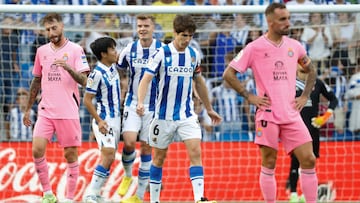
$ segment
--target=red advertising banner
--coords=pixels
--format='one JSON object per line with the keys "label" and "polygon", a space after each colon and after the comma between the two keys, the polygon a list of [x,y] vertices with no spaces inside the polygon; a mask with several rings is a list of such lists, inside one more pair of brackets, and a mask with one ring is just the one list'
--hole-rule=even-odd
{"label": "red advertising banner", "polygon": [[[258,183],[260,160],[258,148],[255,144],[246,142],[206,142],[202,144],[203,154],[203,163],[205,171],[205,192],[207,197],[220,201],[261,201],[262,197]],[[323,200],[360,201],[360,151],[359,142],[321,142],[321,157],[318,161],[317,168],[320,185],[320,190]],[[31,153],[31,143],[25,142],[5,142],[0,144],[0,157],[1,161],[0,176],[0,201],[7,202],[35,202],[39,200],[42,194],[40,185],[35,170]],[[188,173],[189,163],[183,143],[173,143],[170,147],[163,173],[163,190],[161,194],[162,201],[192,201],[192,191]],[[62,150],[56,143],[47,145],[47,159],[49,166],[49,174],[53,190],[60,200],[65,197],[66,174],[66,165]],[[83,143],[80,152],[79,160],[80,166],[80,174],[77,187],[76,200],[81,201],[91,180],[93,170],[99,161],[99,153],[96,143]],[[122,143],[121,143],[108,181],[103,189],[103,197],[107,200],[117,201],[122,198],[117,195],[116,190],[121,180],[123,173],[121,162],[121,155]],[[289,171],[289,158],[281,148],[278,157],[276,171],[278,200],[286,200],[288,196],[285,186]],[[138,152],[134,167],[134,174],[135,178],[126,197],[130,196],[136,191],[137,171],[140,159]],[[146,194],[145,200],[149,199],[149,194]]]}

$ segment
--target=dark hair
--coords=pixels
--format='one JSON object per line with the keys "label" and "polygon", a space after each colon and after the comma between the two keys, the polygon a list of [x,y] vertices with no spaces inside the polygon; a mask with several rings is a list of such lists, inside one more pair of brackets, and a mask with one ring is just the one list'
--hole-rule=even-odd
{"label": "dark hair", "polygon": [[58,13],[48,13],[47,15],[42,18],[41,23],[44,26],[45,23],[53,22],[55,21],[59,22],[63,22],[62,16]]}
{"label": "dark hair", "polygon": [[118,5],[112,0],[108,0],[104,2],[103,5]]}
{"label": "dark hair", "polygon": [[234,15],[232,14],[221,14],[220,17],[221,21],[223,22],[227,20],[233,21],[234,19]]}
{"label": "dark hair", "polygon": [[173,27],[175,32],[178,33],[184,32],[187,31],[191,33],[195,33],[196,29],[196,25],[194,20],[193,19],[191,15],[176,15],[176,16],[173,22]]}
{"label": "dark hair", "polygon": [[91,47],[92,52],[100,62],[101,58],[102,59],[101,53],[106,53],[108,52],[108,48],[116,47],[116,42],[113,38],[107,37],[101,37],[99,38],[98,38],[90,44],[90,49]]}
{"label": "dark hair", "polygon": [[270,15],[274,13],[275,9],[286,9],[286,5],[282,3],[278,3],[274,2],[275,3],[271,3],[266,9],[265,12],[265,16],[266,16]]}

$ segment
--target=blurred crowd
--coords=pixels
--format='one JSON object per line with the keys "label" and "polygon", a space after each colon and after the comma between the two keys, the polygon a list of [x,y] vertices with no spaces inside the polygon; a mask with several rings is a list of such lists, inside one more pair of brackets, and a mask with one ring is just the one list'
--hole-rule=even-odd
{"label": "blurred crowd", "polygon": [[[291,13],[292,28],[289,36],[302,43],[317,68],[318,77],[324,81],[335,93],[339,102],[332,119],[322,129],[322,140],[360,140],[360,122],[357,109],[360,109],[360,12],[358,13]],[[194,14],[197,24],[197,32],[190,44],[202,54],[202,69],[215,110],[220,113],[223,118],[223,123],[219,126],[212,126],[200,100],[195,100],[196,109],[203,129],[203,141],[252,141],[254,128],[253,115],[256,109],[250,105],[222,80],[222,74],[227,65],[243,47],[266,32],[267,28],[264,15],[260,14]],[[0,140],[31,140],[31,131],[20,124],[24,98],[29,95],[28,90],[32,77],[32,67],[37,47],[48,42],[40,24],[43,14],[35,13],[1,13],[0,18],[1,23],[0,60],[0,93],[1,115],[0,129],[1,136]],[[69,39],[78,43],[83,47],[88,56],[89,63],[93,66],[96,61],[90,50],[90,43],[102,36],[112,36],[117,42],[119,52],[130,42],[137,38],[136,33],[136,14],[76,14],[64,13],[64,18],[66,34]],[[214,5],[266,5],[274,1],[261,0],[145,0],[1,0],[0,4],[69,5],[97,5],[101,6],[114,5],[122,6],[131,5],[177,6]],[[153,14],[156,19],[156,31],[154,37],[166,43],[172,41],[172,20],[176,14]],[[342,0],[290,0],[283,2],[289,5],[320,5],[359,4],[359,0],[346,1]],[[83,140],[92,140],[90,125],[92,119],[82,104],[80,111],[83,130]],[[250,71],[238,76],[249,91],[255,92],[255,85]],[[36,120],[36,107],[35,105],[33,119]],[[327,105],[324,99],[323,105],[325,110]]]}

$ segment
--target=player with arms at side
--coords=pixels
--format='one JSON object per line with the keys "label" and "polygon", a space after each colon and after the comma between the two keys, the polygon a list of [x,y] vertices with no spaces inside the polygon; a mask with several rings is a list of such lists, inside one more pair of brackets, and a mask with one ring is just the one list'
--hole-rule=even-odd
{"label": "player with arms at side", "polygon": [[137,16],[137,33],[139,38],[140,39],[128,44],[126,48],[120,54],[118,66],[121,69],[120,73],[125,76],[127,68],[129,69],[129,74],[130,78],[126,98],[124,103],[123,124],[123,134],[124,146],[122,152],[122,163],[125,173],[121,183],[118,189],[118,194],[123,197],[127,192],[132,181],[132,173],[133,165],[136,155],[135,150],[137,138],[139,134],[140,146],[140,158],[141,162],[139,167],[138,184],[137,190],[135,195],[127,199],[121,200],[122,203],[135,203],[143,201],[145,191],[148,184],[152,157],[151,155],[152,151],[148,143],[149,125],[154,114],[156,95],[156,89],[155,78],[151,83],[146,94],[144,102],[145,108],[145,112],[144,116],[139,116],[136,112],[136,107],[138,99],[137,95],[139,83],[144,74],[149,57],[159,48],[163,45],[162,42],[153,38],[153,34],[155,27],[155,20],[154,16],[141,14]]}
{"label": "player with arms at side", "polygon": [[[319,128],[325,124],[331,116],[334,110],[338,103],[338,101],[334,93],[330,87],[325,84],[322,80],[316,79],[315,85],[306,104],[300,113],[303,120],[309,131],[313,141],[313,150],[314,154],[317,158],[319,157],[320,141],[320,132]],[[303,194],[299,199],[297,192],[297,186],[299,175],[298,170],[299,166],[299,162],[293,153],[291,156],[291,165],[290,169],[288,182],[290,187],[290,203],[301,202],[305,202]],[[297,71],[296,86],[296,97],[299,97],[303,92],[308,75],[308,73],[304,73],[299,67]],[[319,109],[319,104],[322,96],[329,101],[328,107],[326,112],[322,115],[318,115]]]}
{"label": "player with arms at side", "polygon": [[32,144],[32,152],[36,169],[44,194],[42,201],[44,203],[55,203],[57,199],[52,191],[49,179],[48,166],[45,156],[46,147],[55,133],[60,146],[64,148],[64,154],[67,164],[66,201],[71,202],[75,195],[77,179],[79,175],[78,152],[78,148],[81,144],[82,135],[80,123],[79,112],[80,99],[79,95],[78,84],[85,86],[88,74],[90,70],[84,51],[80,46],[68,40],[64,35],[64,26],[61,15],[56,13],[49,13],[42,19],[42,23],[45,28],[47,35],[50,42],[38,48],[36,54],[33,71],[34,78],[30,87],[30,95],[23,120],[24,125],[31,126],[30,113],[32,105],[41,89],[41,100],[38,105],[38,118],[34,128]]}
{"label": "player with arms at side", "polygon": [[[92,127],[99,149],[101,152],[101,161],[94,170],[90,186],[89,194],[85,197],[85,202],[90,203],[96,203],[101,200],[101,189],[109,177],[111,165],[115,159],[118,143],[120,139],[120,131],[121,115],[120,111],[121,103],[121,93],[120,78],[116,66],[118,55],[116,49],[116,41],[109,37],[100,37],[90,44],[91,51],[96,57],[98,61],[97,64],[92,72],[88,77],[84,99],[84,103],[87,109],[93,118]],[[96,109],[92,101],[95,97],[96,99]]]}
{"label": "player with arms at side", "polygon": [[150,170],[150,203],[160,202],[160,194],[162,175],[162,169],[166,156],[169,144],[173,141],[174,136],[177,134],[185,144],[190,160],[190,164],[189,173],[193,191],[195,202],[216,202],[214,201],[208,201],[204,196],[204,177],[201,154],[201,131],[197,116],[194,110],[194,103],[192,98],[193,92],[193,84],[214,124],[220,124],[221,118],[213,109],[209,100],[206,86],[200,71],[200,57],[198,52],[193,48],[188,46],[195,32],[196,28],[195,22],[190,15],[177,15],[173,21],[174,35],[174,40],[167,45],[160,48],[149,61],[146,71],[139,85],[138,92],[137,114],[143,116],[145,112],[144,100],[147,93],[149,84],[155,76],[158,78],[157,83],[159,89],[155,110],[155,115],[150,125],[150,131],[149,144],[154,148],[154,158]]}
{"label": "player with arms at side", "polygon": [[[275,175],[275,170],[279,139],[283,144],[285,151],[289,154],[293,153],[300,162],[301,173],[300,180],[303,193],[308,203],[315,203],[317,198],[317,189],[318,181],[315,168],[316,160],[313,151],[312,144],[312,140],[308,130],[301,117],[300,112],[308,100],[316,78],[316,73],[312,64],[304,49],[299,42],[288,37],[290,24],[290,14],[285,5],[280,3],[272,3],[266,8],[265,13],[268,25],[268,32],[246,46],[230,63],[226,69],[223,76],[226,81],[242,96],[257,107],[255,118],[255,126],[256,130],[255,143],[259,145],[261,156],[261,170],[259,180],[262,193],[266,202],[272,203],[276,201],[276,193],[277,189]],[[249,93],[236,76],[237,72],[245,72],[247,68],[251,68],[253,72],[256,85],[257,95]],[[296,74],[298,62],[304,72],[308,72],[308,77],[303,92],[299,97],[295,98]]]}

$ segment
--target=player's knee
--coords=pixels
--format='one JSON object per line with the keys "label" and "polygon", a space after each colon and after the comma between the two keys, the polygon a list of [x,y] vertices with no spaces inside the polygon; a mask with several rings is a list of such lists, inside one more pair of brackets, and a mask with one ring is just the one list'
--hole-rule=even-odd
{"label": "player's knee", "polygon": [[314,168],[316,163],[316,158],[314,154],[310,154],[306,156],[301,160],[300,166],[301,164],[301,168],[308,168],[306,169]]}
{"label": "player's knee", "polygon": [[32,154],[34,158],[39,158],[43,157],[45,153],[45,149],[40,147],[34,146],[32,148]]}
{"label": "player's knee", "polygon": [[266,160],[264,160],[262,164],[262,166],[263,166],[270,169],[274,169],[276,165],[276,160],[270,159]]}
{"label": "player's knee", "polygon": [[141,142],[140,146],[141,150],[140,148],[141,152],[141,154],[151,154],[152,150],[151,146],[144,142]]}
{"label": "player's knee", "polygon": [[71,163],[77,161],[78,156],[77,149],[76,147],[67,147],[69,148],[65,148],[64,151],[64,156],[68,163]]}
{"label": "player's knee", "polygon": [[115,159],[115,151],[109,151],[107,152],[102,152],[102,165],[106,168],[110,168],[110,166],[111,166]]}
{"label": "player's knee", "polygon": [[124,147],[125,151],[129,151],[128,152],[135,150],[136,144],[136,140],[124,140]]}
{"label": "player's knee", "polygon": [[154,163],[152,164],[158,167],[162,167],[165,161],[166,157],[167,156],[161,156],[163,155],[159,156],[155,155],[152,162]]}

